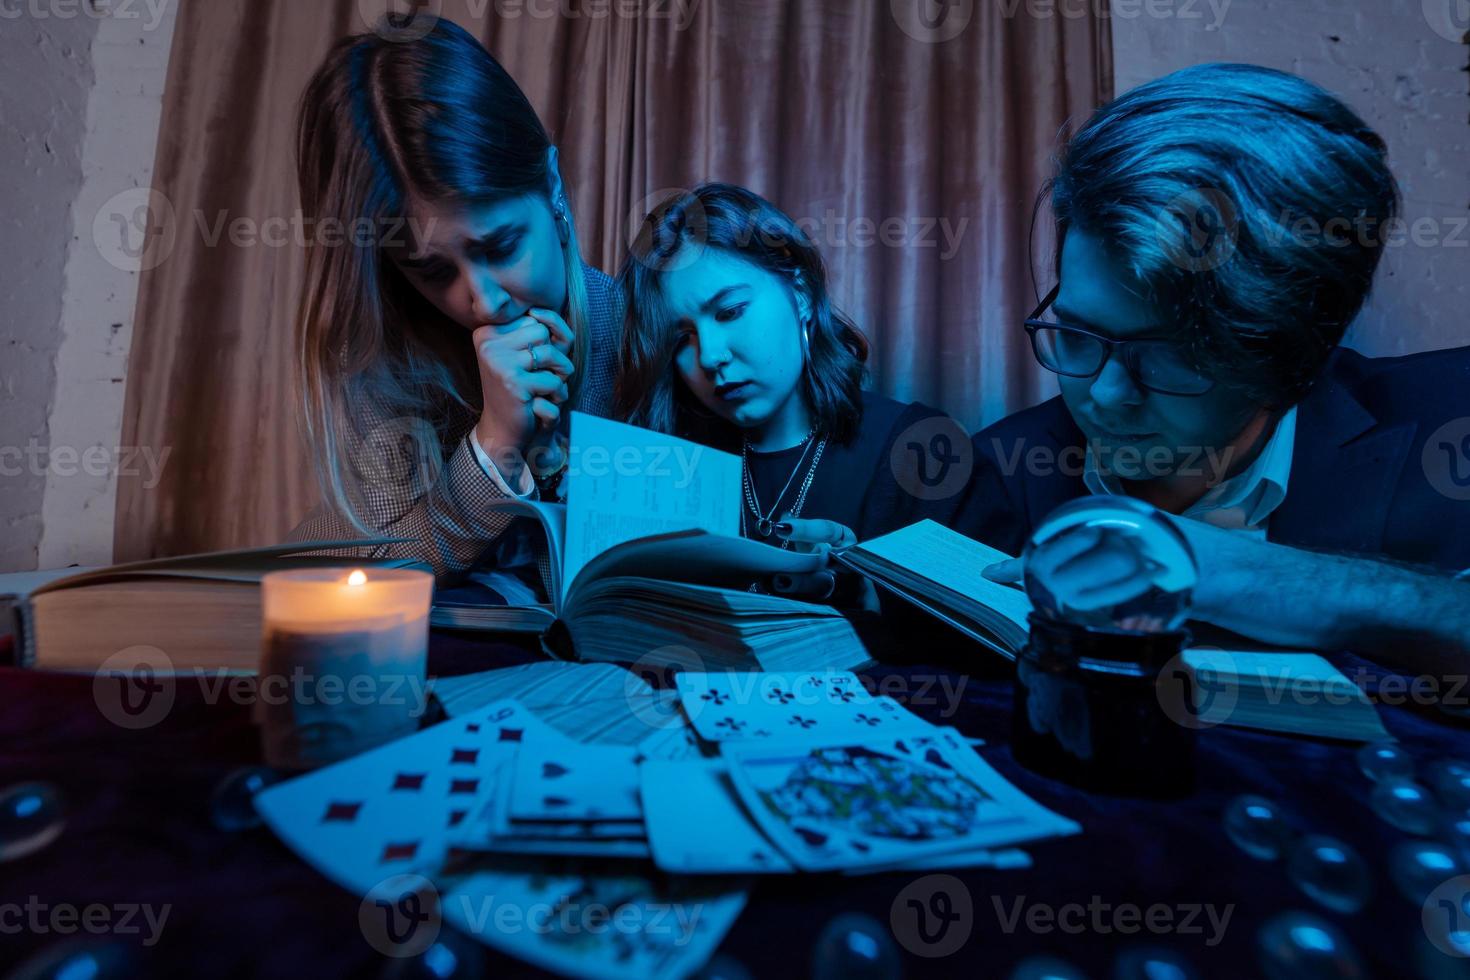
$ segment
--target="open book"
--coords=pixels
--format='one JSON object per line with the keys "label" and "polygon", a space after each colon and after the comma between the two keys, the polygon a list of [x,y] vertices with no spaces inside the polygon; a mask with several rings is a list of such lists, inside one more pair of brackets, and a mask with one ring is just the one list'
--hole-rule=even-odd
{"label": "open book", "polygon": [[870,660],[847,620],[830,607],[748,591],[752,582],[772,575],[809,573],[821,568],[818,556],[787,551],[739,537],[741,466],[738,457],[660,433],[573,412],[565,505],[508,498],[496,508],[537,520],[546,532],[551,570],[551,604],[538,607],[435,607],[434,624],[467,628],[506,628],[519,624],[537,628],[548,651],[561,658],[709,670],[854,669]]}
{"label": "open book", "polygon": [[1012,557],[930,520],[926,520],[862,543],[835,556],[835,560],[865,575],[882,587],[903,598],[997,653],[1014,660],[1028,642],[1031,605],[1022,590],[987,580],[981,574],[985,567]]}
{"label": "open book", "polygon": [[268,572],[290,568],[335,567],[349,562],[356,567],[410,567],[418,564],[408,559],[348,559],[302,553],[325,550],[390,544],[399,539],[315,541],[135,562],[100,568],[0,576],[0,618],[9,605],[20,665],[62,670],[95,670],[112,656],[134,646],[151,646],[163,651],[176,670],[219,669],[243,673],[256,671],[260,652],[261,610],[260,579]]}

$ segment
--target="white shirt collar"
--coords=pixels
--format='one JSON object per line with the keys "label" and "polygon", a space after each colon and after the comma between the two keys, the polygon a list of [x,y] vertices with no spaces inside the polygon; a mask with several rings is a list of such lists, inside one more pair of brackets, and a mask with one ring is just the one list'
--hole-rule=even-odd
{"label": "white shirt collar", "polygon": [[[1293,407],[1282,416],[1266,446],[1246,470],[1212,488],[1181,516],[1201,519],[1212,524],[1233,529],[1256,529],[1262,527],[1270,515],[1284,500],[1287,492],[1294,446],[1297,409]],[[1093,495],[1120,494],[1124,492],[1121,482],[1112,474],[1098,470],[1090,443],[1086,451],[1084,483]]]}

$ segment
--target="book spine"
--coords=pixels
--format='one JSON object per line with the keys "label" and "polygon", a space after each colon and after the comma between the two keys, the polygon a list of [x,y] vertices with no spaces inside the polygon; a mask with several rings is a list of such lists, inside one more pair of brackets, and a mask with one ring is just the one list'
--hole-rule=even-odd
{"label": "book spine", "polygon": [[26,669],[34,667],[36,655],[35,632],[30,603],[26,597],[16,597],[9,610],[15,655],[15,666]]}

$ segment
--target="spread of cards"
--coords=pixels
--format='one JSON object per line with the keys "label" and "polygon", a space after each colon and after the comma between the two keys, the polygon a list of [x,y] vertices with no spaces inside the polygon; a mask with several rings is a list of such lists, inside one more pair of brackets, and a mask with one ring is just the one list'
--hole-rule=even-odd
{"label": "spread of cards", "polygon": [[[282,840],[327,877],[366,897],[403,875],[432,882],[444,920],[477,939],[549,970],[573,976],[682,977],[702,967],[738,916],[755,875],[825,872],[858,873],[1027,864],[1016,844],[1079,831],[1076,824],[1038,805],[989,767],[956,730],[932,726],[889,698],[870,694],[853,673],[680,673],[673,691],[656,692],[620,667],[547,663],[478,675],[456,695],[438,691],[451,719],[370,752],[269,788],[256,797],[257,810]],[[580,929],[576,910],[598,908],[628,928]],[[515,929],[495,911],[518,907]],[[531,910],[547,910],[539,927]]]}

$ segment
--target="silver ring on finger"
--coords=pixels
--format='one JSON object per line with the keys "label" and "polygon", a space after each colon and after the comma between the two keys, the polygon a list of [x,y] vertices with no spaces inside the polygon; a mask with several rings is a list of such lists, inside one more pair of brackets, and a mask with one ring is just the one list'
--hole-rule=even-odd
{"label": "silver ring on finger", "polygon": [[539,371],[539,357],[537,353],[537,346],[535,344],[528,349],[532,360],[532,371]]}

